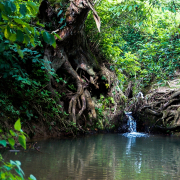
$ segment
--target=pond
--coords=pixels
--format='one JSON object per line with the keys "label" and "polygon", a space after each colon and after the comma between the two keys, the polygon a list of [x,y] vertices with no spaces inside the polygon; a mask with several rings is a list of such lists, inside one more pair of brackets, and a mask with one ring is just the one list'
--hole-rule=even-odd
{"label": "pond", "polygon": [[31,173],[39,180],[114,180],[126,180],[143,179],[141,180],[154,179],[180,179],[180,137],[167,137],[150,135],[146,137],[132,137],[134,136],[127,137],[120,134],[101,134],[72,139],[62,139],[57,140],[51,139],[38,141],[38,146],[40,146],[41,153],[35,150],[30,150],[22,151],[16,154],[5,150],[1,151],[2,155],[6,161],[13,160],[21,160],[22,166],[27,178]]}

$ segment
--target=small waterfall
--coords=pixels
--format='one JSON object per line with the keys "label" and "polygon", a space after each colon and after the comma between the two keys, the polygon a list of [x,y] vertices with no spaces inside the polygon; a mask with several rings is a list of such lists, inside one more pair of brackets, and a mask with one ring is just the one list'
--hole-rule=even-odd
{"label": "small waterfall", "polygon": [[131,132],[137,132],[136,129],[136,119],[135,121],[131,114],[127,114],[129,115],[125,114],[128,116],[127,126],[128,124],[128,131]]}
{"label": "small waterfall", "polygon": [[129,133],[124,133],[123,136],[130,137],[138,137],[147,136],[147,134],[143,133],[138,133],[136,129],[136,121],[132,116],[132,112],[125,112],[126,116],[128,117],[127,124]]}

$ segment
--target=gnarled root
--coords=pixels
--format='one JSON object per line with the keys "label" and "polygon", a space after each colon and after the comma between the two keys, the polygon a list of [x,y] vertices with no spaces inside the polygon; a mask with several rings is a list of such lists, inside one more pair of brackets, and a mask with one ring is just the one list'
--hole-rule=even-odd
{"label": "gnarled root", "polygon": [[[97,82],[96,83],[97,78],[96,74],[93,69],[93,66],[96,66],[96,63],[89,49],[84,31],[84,24],[87,17],[89,11],[92,10],[98,29],[100,31],[100,20],[93,6],[92,5],[93,1],[85,0],[80,1],[76,0],[70,1],[69,7],[67,9],[65,16],[66,26],[62,29],[59,27],[64,24],[59,24],[59,20],[60,16],[64,17],[64,15],[59,15],[56,6],[52,6],[47,0],[43,0],[39,9],[39,18],[47,23],[53,23],[53,29],[52,33],[57,33],[60,37],[60,39],[55,36],[56,42],[56,48],[54,49],[50,46],[44,45],[45,52],[44,53],[44,61],[46,69],[46,73],[48,77],[49,81],[47,88],[51,93],[58,103],[61,104],[60,100],[56,94],[56,90],[55,87],[60,87],[54,81],[51,69],[55,69],[55,74],[59,68],[60,69],[62,65],[67,72],[75,81],[77,91],[71,98],[68,111],[71,117],[73,122],[76,123],[76,121],[82,114],[87,106],[92,113],[93,118],[97,117],[96,116],[94,105],[89,92],[87,90],[83,90],[88,86],[88,82],[92,84],[97,88],[99,88]],[[90,78],[91,79],[85,78],[85,82],[78,73],[73,68],[75,66],[81,69],[87,73]],[[80,111],[77,113],[78,106]],[[53,21],[52,19],[57,19]]]}
{"label": "gnarled root", "polygon": [[79,119],[79,118],[82,114],[83,112],[86,108],[86,100],[85,93],[84,93],[81,95],[82,107],[77,116],[77,119]]}
{"label": "gnarled root", "polygon": [[[69,105],[69,114],[71,114],[72,120],[75,124],[76,122],[76,120],[81,116],[83,112],[86,108],[86,103],[87,105],[87,107],[91,112],[93,118],[96,118],[96,113],[94,103],[91,98],[91,96],[88,90],[86,89],[85,91],[84,88],[85,88],[87,84],[81,79],[77,73],[72,67],[68,60],[66,58],[66,62],[64,63],[64,67],[67,71],[68,73],[72,75],[75,80],[76,80],[77,90],[76,94],[71,98]],[[79,100],[79,97],[81,97],[82,107],[78,114],[77,113],[77,118],[76,115],[76,105],[78,101],[79,107],[81,107]]]}
{"label": "gnarled root", "polygon": [[94,103],[88,90],[86,89],[84,93],[85,93],[85,95],[87,102],[87,107],[91,112],[92,117],[95,119],[96,118],[96,114],[95,107]]}
{"label": "gnarled root", "polygon": [[177,125],[179,128],[180,122],[180,93],[179,89],[175,90],[171,90],[169,89],[165,91],[160,91],[160,89],[155,90],[150,94],[146,95],[145,100],[144,100],[142,105],[141,106],[138,110],[140,113],[146,113],[150,114],[156,118],[158,117],[158,120],[155,122],[154,127],[160,127],[159,125],[163,126],[162,127],[161,129],[163,128],[167,130],[174,129],[176,129]]}
{"label": "gnarled root", "polygon": [[84,91],[83,82],[82,80],[77,73],[72,67],[68,60],[67,56],[66,59],[66,60],[64,64],[64,68],[66,69],[69,74],[71,74],[74,79],[75,79],[77,87],[77,91],[75,95],[71,98],[69,105],[69,109],[68,111],[69,113],[72,117],[73,122],[76,123],[76,106],[78,99],[83,93]]}

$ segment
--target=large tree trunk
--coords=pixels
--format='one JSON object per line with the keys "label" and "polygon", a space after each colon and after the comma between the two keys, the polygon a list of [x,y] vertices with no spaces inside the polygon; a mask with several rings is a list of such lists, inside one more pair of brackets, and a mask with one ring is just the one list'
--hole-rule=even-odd
{"label": "large tree trunk", "polygon": [[[96,81],[98,79],[94,68],[98,69],[98,65],[95,59],[89,49],[84,31],[84,24],[87,17],[89,11],[92,10],[98,29],[100,28],[100,20],[96,12],[93,7],[93,2],[89,0],[76,0],[70,1],[70,4],[66,11],[65,16],[66,26],[62,29],[59,28],[60,24],[58,22],[60,18],[63,18],[63,15],[58,16],[59,10],[59,4],[55,2],[52,6],[47,0],[43,0],[39,9],[39,18],[44,22],[52,24],[53,28],[50,33],[55,32],[61,37],[61,40],[56,37],[56,48],[52,48],[54,47],[44,44],[44,61],[49,81],[47,88],[55,99],[57,103],[63,107],[63,102],[59,98],[56,93],[57,89],[56,88],[58,85],[55,83],[54,78],[49,71],[53,68],[57,72],[60,68],[70,76],[73,80],[77,89],[75,93],[72,92],[71,98],[69,102],[69,106],[68,111],[73,122],[76,123],[76,121],[82,114],[85,109],[88,109],[94,119],[96,116],[95,107],[88,89],[90,85],[98,89],[98,85]],[[83,72],[86,76],[82,76],[79,72]]]}

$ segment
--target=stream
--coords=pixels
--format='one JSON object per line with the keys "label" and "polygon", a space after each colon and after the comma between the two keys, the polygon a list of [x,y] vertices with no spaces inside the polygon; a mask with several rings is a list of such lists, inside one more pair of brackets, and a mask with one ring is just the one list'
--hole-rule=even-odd
{"label": "stream", "polygon": [[19,160],[22,164],[22,168],[27,178],[31,173],[39,180],[137,180],[150,180],[161,179],[165,180],[174,179],[180,179],[180,137],[149,135],[142,133],[136,132],[136,123],[130,114],[128,114],[129,120],[127,123],[130,132],[122,134],[101,134],[72,139],[53,139],[41,140],[37,142],[41,152],[31,149],[21,151],[16,153],[1,149],[0,152],[6,161],[13,160]]}
{"label": "stream", "polygon": [[28,150],[19,152],[16,154],[7,150],[1,150],[0,152],[6,161],[13,160],[19,160],[22,164],[22,168],[24,171],[27,178],[31,173],[39,180],[110,180],[151,179],[180,179],[180,141],[179,137],[171,137],[153,136],[153,135],[146,137],[126,137],[120,134],[102,134],[73,139],[56,140],[52,139],[38,141],[38,146],[40,146],[41,153],[35,150]]}

